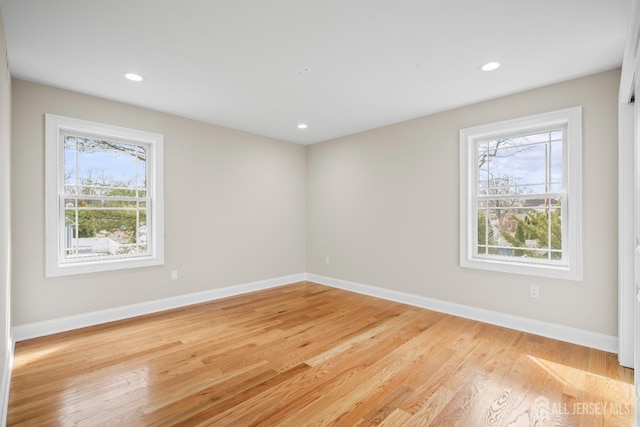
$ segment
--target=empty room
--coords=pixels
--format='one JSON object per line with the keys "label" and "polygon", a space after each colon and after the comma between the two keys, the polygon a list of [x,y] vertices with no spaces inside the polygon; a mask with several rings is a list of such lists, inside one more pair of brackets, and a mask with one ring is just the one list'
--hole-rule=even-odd
{"label": "empty room", "polygon": [[0,0],[0,339],[0,426],[59,426],[634,426],[640,421],[634,368],[640,361],[640,111],[634,97],[640,82],[640,0],[304,0],[113,0]]}

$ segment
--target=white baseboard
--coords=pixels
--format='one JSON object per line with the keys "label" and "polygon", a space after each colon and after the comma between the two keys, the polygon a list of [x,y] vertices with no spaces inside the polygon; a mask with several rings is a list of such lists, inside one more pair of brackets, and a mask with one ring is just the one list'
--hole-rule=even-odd
{"label": "white baseboard", "polygon": [[306,280],[306,273],[270,279],[201,292],[183,295],[110,309],[103,310],[40,322],[12,327],[13,338],[16,342],[67,331],[153,313],[227,297],[270,288]]}
{"label": "white baseboard", "polygon": [[260,281],[142,303],[41,322],[13,327],[12,334],[14,342],[53,334],[109,322],[157,312],[279,286],[306,280],[350,291],[470,319],[538,335],[613,353],[618,352],[618,341],[617,337],[517,316],[430,298],[308,273],[294,275]]}
{"label": "white baseboard", "polygon": [[9,337],[10,341],[10,346],[6,350],[5,359],[2,371],[2,376],[0,379],[0,426],[6,426],[8,411],[9,395],[11,376],[13,361],[13,352],[15,341],[13,341],[12,337]]}
{"label": "white baseboard", "polygon": [[618,353],[618,337],[565,326],[483,309],[406,293],[376,287],[308,273],[306,277],[309,281],[375,297],[403,303],[414,306],[457,316],[512,329],[613,353]]}

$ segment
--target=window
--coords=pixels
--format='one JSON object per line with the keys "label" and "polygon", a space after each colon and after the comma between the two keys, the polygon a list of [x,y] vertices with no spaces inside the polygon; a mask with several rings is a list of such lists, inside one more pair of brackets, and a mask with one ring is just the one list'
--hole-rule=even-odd
{"label": "window", "polygon": [[47,276],[57,276],[164,264],[163,263],[163,135],[48,114],[46,118],[46,230]]}
{"label": "window", "polygon": [[558,111],[460,130],[460,160],[461,182],[460,186],[461,222],[460,262],[462,267],[475,268],[575,280],[581,280],[581,107],[577,107]]}

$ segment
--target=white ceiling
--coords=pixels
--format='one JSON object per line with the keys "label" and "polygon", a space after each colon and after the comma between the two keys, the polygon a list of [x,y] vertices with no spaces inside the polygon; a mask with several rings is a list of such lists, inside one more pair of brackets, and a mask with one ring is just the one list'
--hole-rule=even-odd
{"label": "white ceiling", "polygon": [[[309,144],[541,86],[620,67],[632,0],[177,0],[0,0],[7,39],[10,68],[13,76],[288,141]],[[489,61],[501,61],[502,67],[492,72],[481,72],[478,67]],[[123,79],[125,72],[137,72],[146,78],[141,84]],[[306,122],[310,128],[299,131],[296,124]]]}

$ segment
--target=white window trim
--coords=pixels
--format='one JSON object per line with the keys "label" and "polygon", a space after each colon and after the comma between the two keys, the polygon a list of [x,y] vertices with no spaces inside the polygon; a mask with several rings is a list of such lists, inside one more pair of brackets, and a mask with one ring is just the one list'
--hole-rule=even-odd
{"label": "white window trim", "polygon": [[[460,129],[460,267],[581,281],[582,275],[582,107],[574,107],[561,110],[463,129]],[[506,259],[484,258],[475,256],[475,210],[473,190],[475,186],[475,170],[477,166],[475,151],[475,141],[493,136],[521,131],[528,129],[561,124],[567,124],[567,137],[563,155],[563,169],[565,174],[563,180],[564,191],[567,195],[567,206],[562,208],[567,210],[565,228],[568,238],[568,246],[566,250],[566,263],[562,265],[536,264],[520,262],[515,257]]]}
{"label": "white window trim", "polygon": [[[159,265],[164,264],[164,137],[160,134],[49,114],[45,114],[45,224],[46,276],[50,277],[143,267]],[[63,131],[68,131],[144,143],[150,146],[149,178],[148,189],[151,195],[151,206],[149,212],[151,216],[151,255],[139,257],[75,262],[63,261],[63,248],[60,213],[60,196],[64,186],[64,144]]]}

